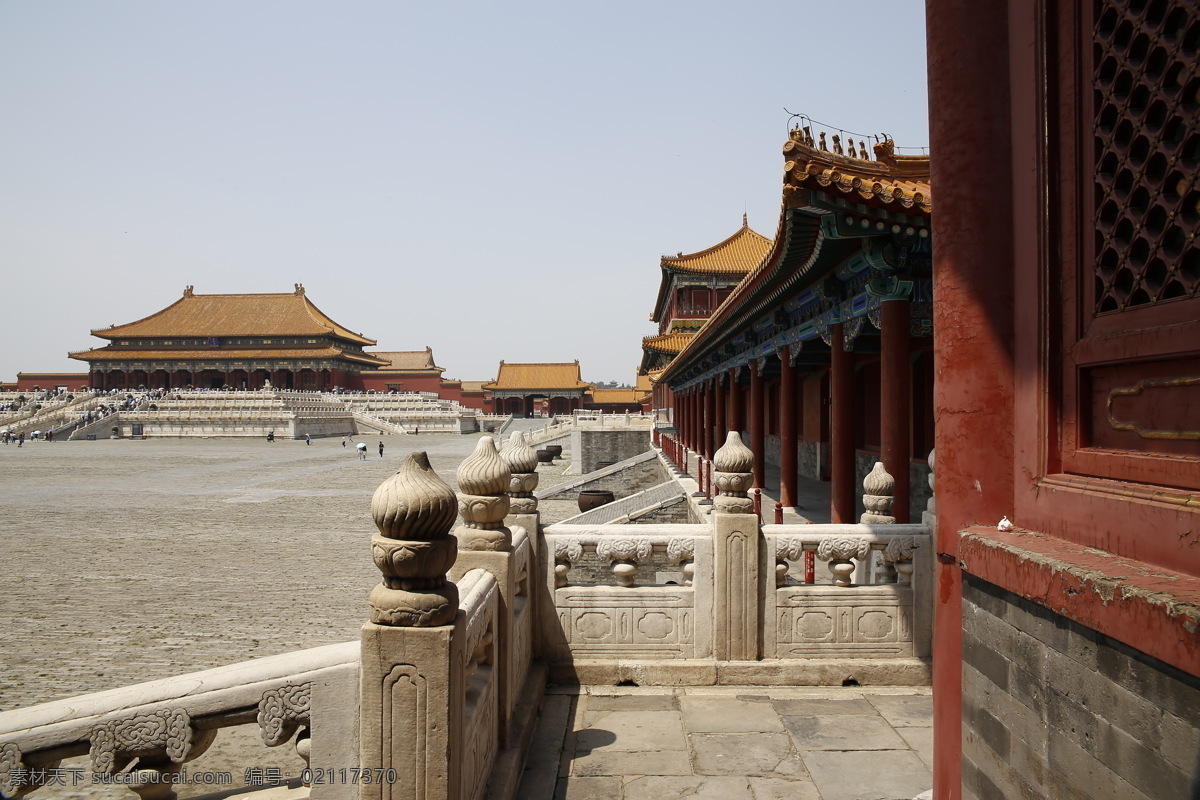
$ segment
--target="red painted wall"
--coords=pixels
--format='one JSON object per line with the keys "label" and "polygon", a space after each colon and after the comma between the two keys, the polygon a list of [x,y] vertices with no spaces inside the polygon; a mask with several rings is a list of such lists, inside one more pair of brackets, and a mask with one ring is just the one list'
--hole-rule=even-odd
{"label": "red painted wall", "polygon": [[82,387],[90,386],[91,380],[89,373],[73,373],[18,373],[16,385],[18,391],[31,391],[35,385],[43,390],[54,388],[58,386],[66,386],[71,390],[77,390]]}

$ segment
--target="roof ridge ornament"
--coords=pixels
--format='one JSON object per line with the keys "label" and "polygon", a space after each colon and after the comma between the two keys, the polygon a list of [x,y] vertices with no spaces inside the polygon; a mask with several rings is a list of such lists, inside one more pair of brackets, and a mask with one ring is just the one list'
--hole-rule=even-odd
{"label": "roof ridge ornament", "polygon": [[873,149],[877,160],[891,167],[896,165],[894,140],[886,137],[884,140],[874,145]]}
{"label": "roof ridge ornament", "polygon": [[306,292],[304,287],[302,283],[294,283],[294,294],[297,296],[305,296]]}
{"label": "roof ridge ornament", "polygon": [[194,285],[186,285],[183,293],[183,297],[190,297],[194,296]]}

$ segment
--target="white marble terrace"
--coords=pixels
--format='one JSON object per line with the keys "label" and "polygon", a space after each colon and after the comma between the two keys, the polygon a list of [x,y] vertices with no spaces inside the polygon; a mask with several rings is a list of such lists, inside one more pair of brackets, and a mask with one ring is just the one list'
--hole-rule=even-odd
{"label": "white marble terrace", "polygon": [[[383,575],[371,592],[360,640],[240,663],[206,671],[0,713],[0,797],[13,798],[34,792],[64,758],[88,754],[94,773],[121,776],[111,792],[167,800],[175,796],[170,777],[206,750],[225,728],[257,721],[265,747],[291,746],[309,766],[354,765],[378,779],[367,782],[309,780],[299,793],[318,798],[473,800],[512,796],[547,679],[557,683],[681,686],[750,685],[756,686],[929,685],[932,597],[932,500],[923,525],[897,525],[889,515],[891,479],[879,464],[864,483],[867,513],[858,525],[762,525],[750,497],[752,454],[734,432],[714,457],[716,495],[704,522],[690,525],[540,525],[536,497],[538,459],[522,433],[515,433],[500,451],[488,436],[459,467],[457,497],[419,451],[375,491],[370,508],[377,528],[370,554]],[[538,436],[563,432],[560,422]]]}

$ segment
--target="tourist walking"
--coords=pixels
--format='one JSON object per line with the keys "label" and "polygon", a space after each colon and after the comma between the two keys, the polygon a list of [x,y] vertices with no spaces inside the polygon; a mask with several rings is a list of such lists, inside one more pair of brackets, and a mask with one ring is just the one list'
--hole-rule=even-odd
{"label": "tourist walking", "polygon": [[379,441],[378,448],[380,458],[383,458],[384,454],[384,443],[381,441]]}
{"label": "tourist walking", "polygon": [[307,434],[306,435],[306,445],[311,445],[311,435]]}
{"label": "tourist walking", "polygon": [[22,447],[25,439],[25,435],[22,431],[18,437],[18,447]]}
{"label": "tourist walking", "polygon": [[344,436],[341,443],[343,448],[345,448],[347,444],[347,438]]}
{"label": "tourist walking", "polygon": [[367,446],[365,442],[361,442],[357,444],[357,449],[361,460],[366,460],[367,456]]}

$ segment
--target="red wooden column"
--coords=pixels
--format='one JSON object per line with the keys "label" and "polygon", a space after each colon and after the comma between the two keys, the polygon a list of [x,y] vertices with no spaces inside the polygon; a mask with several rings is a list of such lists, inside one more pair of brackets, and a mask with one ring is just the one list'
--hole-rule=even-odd
{"label": "red wooden column", "polygon": [[881,303],[882,347],[881,370],[881,457],[885,468],[893,477],[895,482],[892,514],[898,523],[908,523],[910,513],[911,403],[911,367],[909,358],[910,344],[910,301],[906,299],[887,299]]}
{"label": "red wooden column", "polygon": [[726,401],[726,393],[719,378],[714,378],[713,387],[715,398],[715,411],[714,442],[713,453],[724,444],[727,434],[728,427]]}
{"label": "red wooden column", "polygon": [[831,508],[831,520],[835,523],[855,523],[855,475],[853,429],[854,385],[854,365],[852,355],[845,351],[843,324],[839,322],[831,326],[831,377],[830,381],[831,403],[830,444]]}
{"label": "red wooden column", "polygon": [[711,460],[716,450],[721,445],[717,443],[717,432],[718,428],[717,415],[717,404],[716,399],[720,388],[715,378],[706,381],[704,391],[705,405],[704,458]]}
{"label": "red wooden column", "polygon": [[689,398],[685,391],[681,391],[675,394],[677,419],[678,441],[681,446],[686,446],[690,422],[690,415]]}
{"label": "red wooden column", "polygon": [[780,458],[780,502],[785,508],[797,506],[797,446],[798,416],[796,404],[797,373],[791,359],[790,347],[784,346],[779,354],[781,363],[781,375],[779,384],[780,442],[781,451]]}
{"label": "red wooden column", "polygon": [[[936,578],[933,655],[934,752],[933,789],[938,800],[957,800],[961,797],[962,683],[962,610],[958,531],[973,523],[994,522],[1012,507],[1014,474],[1013,362],[1008,351],[1013,341],[1013,169],[1011,143],[1012,118],[1010,47],[1031,62],[1041,46],[1035,24],[1012,26],[1022,5],[991,2],[965,4],[951,0],[927,0],[926,15],[930,107],[943,110],[931,116],[932,184],[939,187],[938,213],[933,222],[935,373],[949,378],[935,381],[937,480]],[[1032,155],[1016,174],[1031,182],[1036,165]],[[1021,105],[1032,114],[1041,98],[1026,97]],[[985,458],[974,445],[989,443]],[[1038,232],[1026,227],[1025,236],[1038,237]],[[1042,121],[1026,120],[1030,129]]]}
{"label": "red wooden column", "polygon": [[754,482],[754,487],[763,487],[765,476],[765,396],[762,377],[758,362],[753,362],[750,366],[751,383],[750,388],[749,417],[750,441],[749,446],[754,454],[753,468]]}
{"label": "red wooden column", "polygon": [[694,386],[689,391],[689,423],[688,446],[690,450],[694,451],[697,449],[700,411],[698,387]]}
{"label": "red wooden column", "polygon": [[688,446],[688,427],[691,422],[688,412],[688,393],[681,391],[676,394],[676,428],[679,433],[679,445],[683,447]]}
{"label": "red wooden column", "polygon": [[735,367],[730,371],[729,402],[729,429],[740,432],[744,429],[744,417],[742,392],[738,377],[739,369]]}

